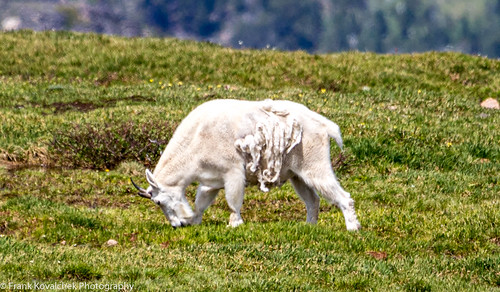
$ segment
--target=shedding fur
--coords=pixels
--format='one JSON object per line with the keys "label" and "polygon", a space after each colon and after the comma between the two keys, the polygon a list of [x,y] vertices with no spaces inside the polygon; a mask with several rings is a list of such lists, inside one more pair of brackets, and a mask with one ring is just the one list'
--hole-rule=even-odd
{"label": "shedding fur", "polygon": [[255,173],[260,184],[260,189],[265,192],[269,191],[268,185],[274,186],[280,184],[279,179],[282,168],[282,163],[285,157],[295,146],[301,142],[302,132],[302,128],[295,117],[285,110],[274,108],[270,102],[266,101],[267,103],[262,107],[262,111],[266,114],[264,118],[257,121],[252,134],[246,136],[242,139],[236,140],[235,147],[244,154],[247,172]]}

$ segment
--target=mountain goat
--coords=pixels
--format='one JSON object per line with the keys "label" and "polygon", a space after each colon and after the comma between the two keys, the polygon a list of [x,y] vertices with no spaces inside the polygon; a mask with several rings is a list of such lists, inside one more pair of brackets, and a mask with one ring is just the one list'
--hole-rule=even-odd
{"label": "mountain goat", "polygon": [[[338,206],[343,213],[347,230],[357,230],[361,227],[354,210],[354,203],[349,193],[343,190],[336,178],[331,166],[330,155],[330,137],[334,138],[337,144],[342,148],[342,140],[339,127],[333,122],[301,105],[290,101],[260,101],[214,100],[202,104],[194,110],[181,122],[162,155],[153,173],[146,169],[146,178],[150,186],[146,190],[131,182],[139,191],[140,196],[150,199],[159,206],[173,227],[183,226],[201,223],[203,212],[212,204],[220,189],[224,188],[227,203],[231,211],[228,225],[235,227],[243,223],[240,213],[246,184],[259,184],[262,191],[268,191],[268,187],[279,186],[289,179],[300,198],[305,202],[307,213],[307,222],[317,223],[320,200],[316,192],[320,193],[327,201]],[[185,188],[196,180],[198,184],[194,213],[185,196]]]}

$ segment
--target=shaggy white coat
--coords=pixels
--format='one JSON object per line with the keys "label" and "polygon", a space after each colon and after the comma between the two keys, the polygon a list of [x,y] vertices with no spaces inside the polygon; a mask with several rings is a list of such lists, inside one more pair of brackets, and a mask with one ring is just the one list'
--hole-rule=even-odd
{"label": "shaggy white coat", "polygon": [[[214,100],[202,104],[190,113],[180,124],[162,155],[153,173],[146,171],[146,176],[150,185],[146,192],[148,197],[160,206],[166,217],[174,227],[200,223],[205,209],[212,204],[219,190],[224,188],[227,202],[231,211],[229,225],[234,227],[243,223],[240,212],[243,203],[244,189],[247,184],[258,184],[263,191],[268,191],[270,186],[279,186],[289,179],[306,206],[308,222],[314,223],[318,220],[319,202],[318,192],[329,202],[339,207],[343,213],[348,231],[361,228],[354,211],[354,202],[348,193],[342,189],[333,172],[330,159],[330,136],[342,148],[342,140],[339,128],[335,123],[297,103],[286,101],[260,101]],[[185,188],[195,181],[199,182],[194,213],[185,196]]]}

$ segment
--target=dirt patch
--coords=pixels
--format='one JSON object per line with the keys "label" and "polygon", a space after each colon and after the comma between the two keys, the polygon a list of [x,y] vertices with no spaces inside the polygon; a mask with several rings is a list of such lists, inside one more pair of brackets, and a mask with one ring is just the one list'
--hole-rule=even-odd
{"label": "dirt patch", "polygon": [[18,159],[14,156],[0,156],[0,168],[4,168],[7,173],[12,174],[17,173],[15,172],[30,169],[42,169],[45,171],[58,171],[66,169],[72,169],[66,167],[55,165],[45,156],[41,159],[25,158],[27,159]]}
{"label": "dirt patch", "polygon": [[48,104],[42,105],[43,108],[53,109],[53,114],[60,114],[70,110],[82,112],[88,112],[99,108],[110,107],[115,106],[117,102],[124,101],[138,102],[149,101],[151,102],[156,100],[154,98],[140,95],[133,95],[129,96],[103,100],[96,102],[77,101],[67,102],[56,102]]}
{"label": "dirt patch", "polygon": [[119,101],[132,101],[136,102],[143,101],[151,101],[149,102],[155,101],[155,99],[151,97],[148,97],[140,95],[133,95],[126,97],[116,100]]}
{"label": "dirt patch", "polygon": [[124,200],[120,198],[110,198],[103,196],[86,197],[76,196],[69,196],[64,198],[63,202],[68,205],[76,206],[85,207],[93,209],[100,208],[110,208],[128,209],[132,203],[128,201]]}
{"label": "dirt patch", "polygon": [[81,112],[88,112],[93,110],[99,107],[97,104],[85,102],[76,101],[67,103],[63,102],[57,102],[50,104],[44,107],[50,108],[54,108],[54,114],[63,113],[70,110],[75,110]]}
{"label": "dirt patch", "polygon": [[22,153],[13,154],[2,150],[0,150],[0,167],[5,169],[9,172],[17,170],[21,170],[27,168],[31,168],[46,167],[49,161],[49,158],[47,149],[43,147],[31,147],[30,149],[26,150]]}

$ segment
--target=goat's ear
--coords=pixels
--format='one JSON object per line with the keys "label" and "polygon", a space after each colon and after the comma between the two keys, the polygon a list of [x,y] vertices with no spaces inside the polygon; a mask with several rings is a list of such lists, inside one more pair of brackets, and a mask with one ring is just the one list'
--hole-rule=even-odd
{"label": "goat's ear", "polygon": [[149,169],[146,169],[146,178],[151,187],[158,189],[159,189],[159,187],[155,180],[154,176]]}

